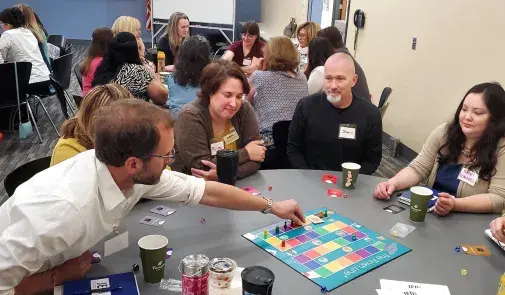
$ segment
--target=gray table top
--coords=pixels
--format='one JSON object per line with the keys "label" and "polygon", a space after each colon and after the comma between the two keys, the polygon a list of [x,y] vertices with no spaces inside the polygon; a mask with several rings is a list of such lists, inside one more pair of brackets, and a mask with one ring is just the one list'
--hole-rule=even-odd
{"label": "gray table top", "polygon": [[[411,248],[411,252],[361,276],[354,280],[334,290],[331,294],[375,294],[374,290],[380,288],[379,279],[389,279],[448,285],[452,295],[495,294],[500,276],[505,270],[505,257],[501,249],[485,236],[484,232],[495,215],[454,213],[444,218],[429,214],[424,224],[413,224],[417,229],[404,239],[391,237],[389,229],[398,222],[410,224],[408,209],[398,214],[391,214],[382,209],[389,204],[394,204],[398,201],[380,201],[373,198],[373,188],[383,179],[360,174],[356,190],[348,191],[348,198],[330,198],[326,196],[327,189],[336,186],[320,182],[324,171],[293,170],[272,170],[259,172],[237,183],[239,187],[251,185],[276,200],[295,198],[305,211],[325,206],[369,228]],[[137,241],[144,235],[153,234],[165,235],[169,241],[168,247],[174,248],[173,257],[166,262],[165,278],[181,279],[176,266],[182,258],[190,254],[202,253],[210,257],[228,257],[233,259],[242,267],[261,265],[270,269],[276,274],[273,294],[319,294],[319,287],[277,259],[244,238],[243,234],[277,222],[277,217],[253,212],[238,212],[202,206],[185,206],[177,204],[166,204],[179,211],[169,217],[164,225],[157,228],[137,223],[153,207],[164,202],[148,201],[137,204],[124,221],[130,236],[130,247],[103,259],[101,263],[93,266],[89,275],[94,276],[131,271],[133,263],[140,263]],[[463,243],[487,245],[493,254],[489,257],[478,257],[455,252],[454,248]],[[159,294],[158,285],[148,285],[143,282],[142,270],[137,273],[141,294]],[[469,272],[467,276],[460,275],[463,268]],[[205,218],[207,223],[201,224],[201,218]],[[272,191],[266,190],[269,185],[273,187]],[[340,178],[340,173],[328,172],[335,174]]]}

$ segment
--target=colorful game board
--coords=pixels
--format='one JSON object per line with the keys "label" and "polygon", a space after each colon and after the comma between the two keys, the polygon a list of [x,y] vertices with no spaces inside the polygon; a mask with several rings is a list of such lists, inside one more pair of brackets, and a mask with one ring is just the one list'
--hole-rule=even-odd
{"label": "colorful game board", "polygon": [[[325,223],[315,224],[309,222],[303,226],[293,228],[290,223],[282,222],[242,235],[292,268],[305,276],[321,287],[325,287],[328,292],[362,275],[411,251],[405,246],[387,238],[349,219],[331,211],[327,211],[327,217],[322,217]],[[320,208],[306,213],[306,217],[313,216],[321,212],[325,212],[328,208]],[[279,227],[279,233],[276,233],[276,227]],[[266,229],[268,236],[263,235]]]}

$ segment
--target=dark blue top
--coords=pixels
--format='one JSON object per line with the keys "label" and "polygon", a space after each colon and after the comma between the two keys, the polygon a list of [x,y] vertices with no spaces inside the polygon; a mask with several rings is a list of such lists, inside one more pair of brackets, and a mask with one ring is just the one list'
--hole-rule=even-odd
{"label": "dark blue top", "polygon": [[456,196],[459,183],[458,177],[460,172],[462,168],[462,164],[441,164],[438,169],[434,184],[433,183],[433,188],[441,192],[444,192]]}

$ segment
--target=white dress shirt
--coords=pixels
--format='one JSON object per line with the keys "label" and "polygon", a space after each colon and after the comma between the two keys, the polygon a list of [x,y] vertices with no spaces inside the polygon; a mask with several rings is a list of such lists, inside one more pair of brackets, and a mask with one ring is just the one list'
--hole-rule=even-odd
{"label": "white dress shirt", "polygon": [[205,189],[205,181],[191,176],[165,170],[158,184],[150,186],[137,184],[131,189],[122,192],[115,183],[106,165],[97,159],[94,150],[89,150],[39,173],[16,189],[15,193],[0,208],[0,294],[10,294],[15,286],[26,276],[53,268],[84,253],[113,231],[141,197],[190,204],[198,204],[203,196]]}
{"label": "white dress shirt", "polygon": [[0,63],[9,62],[32,62],[32,68],[29,82],[30,84],[38,82],[48,81],[50,72],[46,64],[43,59],[42,54],[38,46],[38,42],[35,36],[30,30],[21,27],[21,28],[12,29],[4,31],[0,37]]}

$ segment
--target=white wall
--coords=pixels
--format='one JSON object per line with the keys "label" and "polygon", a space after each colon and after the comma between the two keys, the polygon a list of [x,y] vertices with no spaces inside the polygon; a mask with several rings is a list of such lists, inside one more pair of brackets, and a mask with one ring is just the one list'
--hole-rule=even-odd
{"label": "white wall", "polygon": [[267,38],[282,35],[285,27],[289,22],[291,17],[295,17],[297,25],[299,25],[307,20],[307,12],[308,0],[262,0],[262,19],[261,30],[264,31]]}

